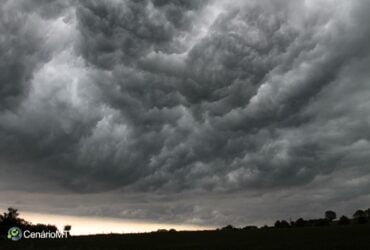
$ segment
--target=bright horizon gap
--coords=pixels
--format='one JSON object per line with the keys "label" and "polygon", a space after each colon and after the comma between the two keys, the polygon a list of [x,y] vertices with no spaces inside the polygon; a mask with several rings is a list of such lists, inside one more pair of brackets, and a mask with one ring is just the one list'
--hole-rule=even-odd
{"label": "bright horizon gap", "polygon": [[20,217],[34,224],[40,223],[45,224],[52,224],[58,227],[59,230],[63,230],[64,225],[72,225],[71,235],[107,234],[112,233],[140,233],[157,231],[159,229],[174,229],[178,231],[195,230],[200,230],[215,229],[212,227],[201,226],[188,224],[158,223],[152,221],[148,222],[142,220],[122,219],[121,218],[117,219],[108,217],[97,217],[77,216],[63,215],[28,212],[20,212]]}

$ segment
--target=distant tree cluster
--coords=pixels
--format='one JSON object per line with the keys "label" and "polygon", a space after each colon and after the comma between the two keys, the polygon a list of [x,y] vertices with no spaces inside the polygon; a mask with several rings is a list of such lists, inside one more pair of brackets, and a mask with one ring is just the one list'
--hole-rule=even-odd
{"label": "distant tree cluster", "polygon": [[329,210],[324,213],[324,218],[305,220],[302,218],[297,219],[296,221],[292,221],[288,222],[284,220],[279,220],[275,222],[274,227],[277,228],[301,227],[323,226],[336,225],[362,224],[370,223],[370,208],[366,210],[357,210],[353,215],[351,219],[344,215],[342,215],[338,220],[336,212]]}
{"label": "distant tree cluster", "polygon": [[[0,214],[0,235],[2,236],[6,235],[10,227],[18,227],[24,231],[29,230],[33,232],[43,232],[41,231],[50,232],[57,232],[58,230],[56,226],[55,225],[45,224],[33,224],[19,217],[19,214],[17,209],[12,208],[8,208],[8,210],[2,214]],[[64,229],[68,231],[72,228],[68,224]]]}
{"label": "distant tree cluster", "polygon": [[361,224],[365,224],[369,222],[370,220],[370,208],[366,209],[368,210],[358,210],[354,213],[353,217],[357,222],[357,223]]}
{"label": "distant tree cluster", "polygon": [[274,225],[275,228],[279,228],[300,227],[325,226],[334,225],[338,225],[361,224],[367,224],[370,220],[370,209],[365,210],[357,210],[353,215],[351,219],[344,215],[342,215],[338,220],[336,212],[330,210],[326,211],[323,218],[306,220],[302,218],[297,219],[296,221],[292,221],[288,222],[284,220],[280,221],[280,220],[276,221]]}
{"label": "distant tree cluster", "polygon": [[[260,227],[261,229],[270,228],[288,228],[311,227],[318,227],[334,225],[342,225],[359,224],[363,224],[370,223],[370,208],[366,210],[357,210],[353,215],[351,219],[344,215],[342,215],[338,220],[336,212],[329,210],[324,213],[324,218],[312,219],[306,220],[302,218],[298,218],[297,220],[293,221],[281,220],[277,220],[272,227],[266,226]],[[228,231],[243,230],[258,229],[258,226],[247,226],[242,228],[238,228],[231,225],[226,225],[228,226],[223,227],[217,230]]]}

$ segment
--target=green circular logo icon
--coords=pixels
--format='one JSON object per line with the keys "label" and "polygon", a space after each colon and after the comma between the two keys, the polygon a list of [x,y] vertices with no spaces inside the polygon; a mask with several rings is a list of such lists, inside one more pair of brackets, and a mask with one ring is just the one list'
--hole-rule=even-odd
{"label": "green circular logo icon", "polygon": [[13,241],[17,241],[21,239],[22,237],[22,230],[20,228],[16,227],[13,227],[8,230],[8,237],[7,235],[8,239],[9,239]]}

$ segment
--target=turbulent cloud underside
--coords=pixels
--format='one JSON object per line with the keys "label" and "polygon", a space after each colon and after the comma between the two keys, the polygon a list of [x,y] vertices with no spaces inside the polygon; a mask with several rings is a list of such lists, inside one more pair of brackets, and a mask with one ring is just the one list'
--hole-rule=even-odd
{"label": "turbulent cloud underside", "polygon": [[[100,214],[100,209],[111,215],[147,219],[155,218],[193,223],[227,222],[232,213],[239,222],[245,207],[262,206],[272,207],[276,198],[289,194],[290,198],[283,203],[287,206],[303,201],[302,196],[296,197],[292,190],[309,196],[320,191],[329,206],[351,197],[357,200],[370,195],[364,185],[370,180],[370,87],[369,82],[370,48],[369,1],[291,1],[287,0],[241,1],[150,0],[132,1],[50,1],[34,0],[11,1],[0,2],[0,162],[2,190],[28,191],[45,193],[60,192],[68,194],[82,193],[117,192],[121,194],[156,194],[151,206],[132,197],[120,199],[133,205],[122,210],[113,205],[110,212],[99,207],[92,214]],[[246,200],[227,208],[218,195],[234,200],[241,194]],[[344,175],[349,186],[337,184]],[[321,195],[310,198],[310,202],[322,201]],[[255,198],[266,194],[268,201]],[[162,205],[162,195],[169,196]],[[210,209],[218,205],[220,211]],[[197,218],[188,219],[191,214]]]}

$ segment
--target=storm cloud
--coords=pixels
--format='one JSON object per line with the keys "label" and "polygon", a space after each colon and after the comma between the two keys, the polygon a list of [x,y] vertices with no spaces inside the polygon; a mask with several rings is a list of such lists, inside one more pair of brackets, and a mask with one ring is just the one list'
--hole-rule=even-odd
{"label": "storm cloud", "polygon": [[[77,212],[72,205],[64,204],[62,213],[99,215],[202,224],[253,222],[260,223],[300,211],[300,215],[312,215],[309,211],[337,207],[344,212],[370,200],[367,184],[370,180],[370,87],[369,82],[370,48],[369,1],[291,1],[287,0],[241,1],[176,1],[154,0],[128,1],[33,1],[3,1],[0,5],[0,160],[2,205],[13,203],[10,192],[31,193],[37,197],[63,197],[72,204],[81,204]],[[62,207],[56,199],[42,208],[25,198],[19,203],[30,210]],[[261,208],[274,213],[262,219]],[[276,200],[281,200],[281,206],[273,208]],[[108,199],[111,208],[104,208]]]}

